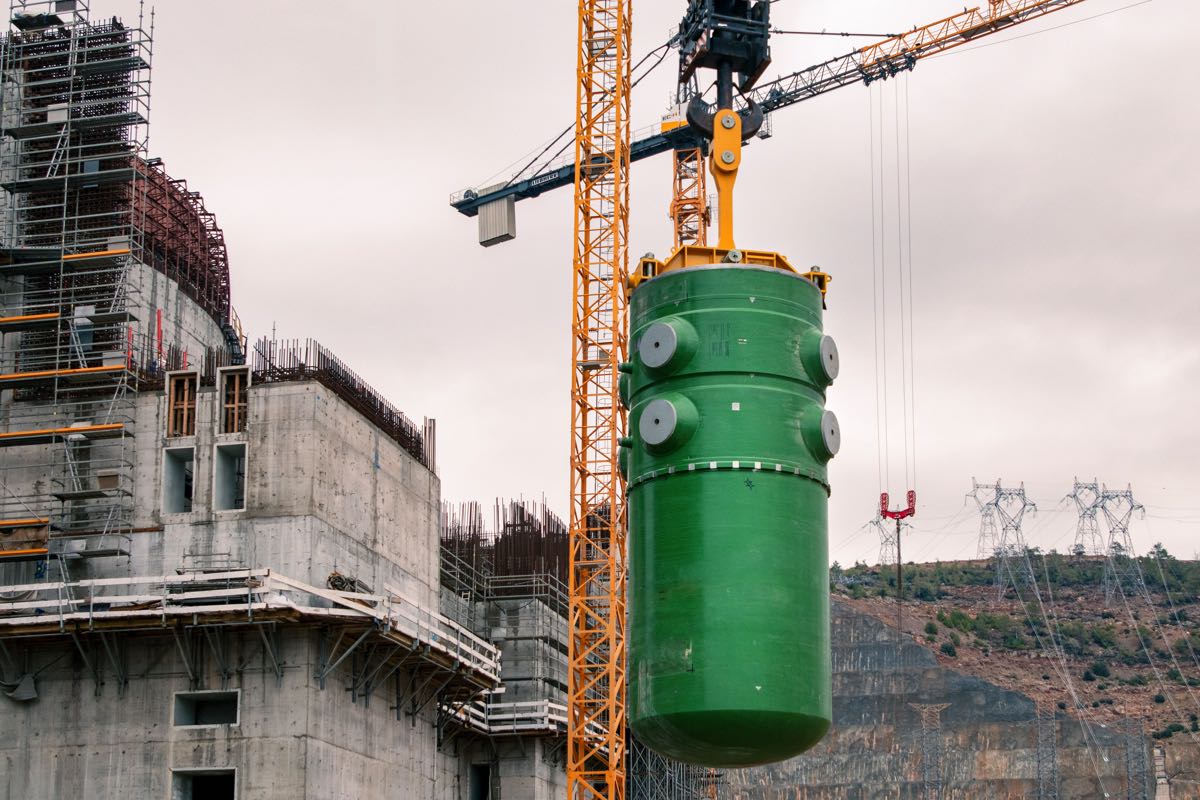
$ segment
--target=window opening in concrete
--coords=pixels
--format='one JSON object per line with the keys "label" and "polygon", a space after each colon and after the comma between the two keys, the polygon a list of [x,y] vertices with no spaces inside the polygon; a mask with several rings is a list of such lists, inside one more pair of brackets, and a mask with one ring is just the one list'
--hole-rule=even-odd
{"label": "window opening in concrete", "polygon": [[196,395],[199,375],[193,373],[168,376],[168,437],[195,436],[196,404]]}
{"label": "window opening in concrete", "polygon": [[471,764],[469,774],[469,800],[491,800],[491,764]]}
{"label": "window opening in concrete", "polygon": [[173,771],[172,788],[172,800],[236,800],[236,776],[234,770],[214,770],[180,771]]}
{"label": "window opening in concrete", "polygon": [[247,369],[230,370],[222,371],[222,416],[221,433],[238,433],[245,430],[248,395],[249,373]]}
{"label": "window opening in concrete", "polygon": [[164,451],[163,471],[163,513],[182,513],[191,511],[193,505],[195,450],[189,447],[168,449]]}
{"label": "window opening in concrete", "polygon": [[200,691],[198,692],[179,692],[174,695],[173,726],[237,725],[239,721],[239,691]]}
{"label": "window opening in concrete", "polygon": [[213,509],[217,511],[230,510],[241,510],[245,508],[246,466],[246,443],[217,445],[215,448]]}

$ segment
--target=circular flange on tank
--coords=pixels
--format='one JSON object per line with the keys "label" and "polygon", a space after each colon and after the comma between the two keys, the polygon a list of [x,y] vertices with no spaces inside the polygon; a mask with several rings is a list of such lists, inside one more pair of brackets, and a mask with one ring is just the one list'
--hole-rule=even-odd
{"label": "circular flange on tank", "polygon": [[837,378],[840,372],[840,359],[838,349],[836,343],[832,337],[828,335],[823,335],[820,344],[819,352],[824,374],[831,384]]}
{"label": "circular flange on tank", "polygon": [[659,398],[651,401],[642,412],[639,424],[639,433],[647,445],[658,446],[667,442],[677,429],[678,417],[675,407],[670,401]]}
{"label": "circular flange on tank", "polygon": [[658,322],[648,327],[646,331],[642,336],[638,348],[639,354],[644,365],[653,369],[660,368],[667,365],[678,349],[678,336],[674,328],[669,324]]}

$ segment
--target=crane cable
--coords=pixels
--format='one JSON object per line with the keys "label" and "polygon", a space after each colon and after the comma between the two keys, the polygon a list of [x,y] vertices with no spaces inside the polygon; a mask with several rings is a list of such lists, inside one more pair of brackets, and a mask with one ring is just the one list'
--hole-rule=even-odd
{"label": "crane cable", "polygon": [[[890,166],[886,148],[889,133],[885,125],[887,110],[883,90],[871,90],[869,101],[873,303],[878,478],[881,493],[891,490],[893,393],[894,374],[888,363],[899,357],[901,432],[905,489],[915,489],[917,480],[916,437],[916,396],[914,330],[911,117],[907,75],[894,83],[891,135],[894,152]],[[889,177],[895,180],[894,208],[889,201]],[[897,308],[895,321],[889,311],[894,304]],[[895,287],[889,293],[889,272]]]}
{"label": "crane cable", "polygon": [[875,102],[872,91],[868,91],[868,96],[870,141],[869,142],[871,210],[871,239],[873,322],[874,374],[876,409],[876,437],[877,451],[878,489],[881,494],[885,491],[885,470],[884,443],[887,439],[881,397],[880,366],[880,332],[878,248],[877,203],[876,190],[875,119]]}
{"label": "crane cable", "polygon": [[[573,138],[568,139],[555,153],[543,161],[543,156],[575,129],[577,123],[573,121],[530,159],[503,184],[507,188],[523,178],[527,174],[534,175],[554,162],[565,153],[567,149],[575,143]],[[629,71],[632,78],[629,89],[632,90],[661,65],[672,48],[673,41],[668,41],[653,49],[640,59]],[[640,76],[636,75],[637,70],[657,55],[657,59]],[[501,174],[510,170],[522,161],[518,160],[503,170]],[[540,162],[541,164],[532,174],[528,171]]]}

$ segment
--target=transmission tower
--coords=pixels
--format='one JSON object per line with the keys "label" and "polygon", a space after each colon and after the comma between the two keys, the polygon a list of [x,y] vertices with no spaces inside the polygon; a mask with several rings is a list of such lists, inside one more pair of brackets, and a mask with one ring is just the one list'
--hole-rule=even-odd
{"label": "transmission tower", "polygon": [[999,534],[996,524],[996,517],[994,511],[994,500],[999,487],[999,481],[994,484],[980,484],[973,478],[973,487],[971,492],[967,494],[967,500],[974,500],[978,507],[981,514],[981,523],[978,548],[978,558],[983,559],[993,558],[999,543]]}
{"label": "transmission tower", "polygon": [[1037,761],[1038,795],[1039,800],[1058,800],[1059,792],[1057,733],[1057,723],[1053,706],[1048,702],[1036,704],[1037,741]]}
{"label": "transmission tower", "polygon": [[1079,515],[1073,551],[1076,556],[1093,555],[1105,555],[1104,541],[1100,532],[1097,518],[1102,494],[1098,481],[1082,484],[1076,476],[1073,489],[1064,499],[1074,501]]}
{"label": "transmission tower", "polygon": [[[1015,589],[1020,593],[1021,588],[1037,582],[1028,559],[1028,549],[1024,540],[1021,526],[1025,515],[1036,513],[1036,505],[1028,499],[1022,482],[1017,489],[1006,489],[998,485],[994,503],[996,515],[1001,525],[999,553],[1005,562],[1004,574],[1011,578]],[[1007,581],[1000,588],[1001,595],[1007,586]]]}
{"label": "transmission tower", "polygon": [[980,540],[981,554],[990,542],[994,559],[994,579],[998,598],[1002,598],[1008,586],[1012,585],[1020,598],[1023,589],[1036,585],[1036,578],[1028,557],[1028,551],[1021,528],[1025,516],[1036,512],[1036,506],[1026,495],[1023,483],[1017,488],[1004,488],[1000,480],[993,484],[979,484],[973,480],[973,491],[967,495],[979,505],[982,520]]}
{"label": "transmission tower", "polygon": [[942,792],[942,752],[943,746],[941,726],[941,712],[949,707],[949,703],[937,704],[923,704],[909,703],[921,715],[921,770],[924,789],[923,796],[924,800],[941,800]]}
{"label": "transmission tower", "polygon": [[886,523],[882,517],[878,515],[867,524],[875,529],[879,538],[880,545],[879,558],[878,562],[882,572],[883,567],[891,566],[897,563],[897,548],[898,538],[894,527]]}
{"label": "transmission tower", "polygon": [[1106,603],[1110,605],[1118,590],[1127,594],[1141,595],[1146,593],[1144,578],[1136,558],[1129,531],[1129,525],[1135,511],[1144,514],[1144,507],[1134,499],[1131,487],[1127,486],[1126,490],[1109,490],[1103,487],[1097,504],[1104,514],[1109,533],[1104,579]]}

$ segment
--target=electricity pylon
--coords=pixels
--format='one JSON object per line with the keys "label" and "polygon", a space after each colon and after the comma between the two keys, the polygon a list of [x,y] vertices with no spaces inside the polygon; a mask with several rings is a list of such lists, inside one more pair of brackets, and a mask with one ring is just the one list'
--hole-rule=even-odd
{"label": "electricity pylon", "polygon": [[1131,485],[1124,490],[1109,490],[1106,486],[1102,488],[1097,504],[1104,515],[1109,532],[1104,581],[1106,604],[1110,604],[1118,591],[1124,591],[1128,594],[1140,595],[1146,592],[1143,575],[1137,560],[1129,532],[1129,524],[1135,511],[1144,514],[1144,507],[1134,499]]}
{"label": "electricity pylon", "polygon": [[1105,544],[1098,525],[1097,512],[1100,508],[1101,492],[1098,481],[1082,484],[1076,476],[1073,489],[1064,499],[1074,501],[1079,515],[1074,545],[1072,551],[1077,556],[1105,554]]}

